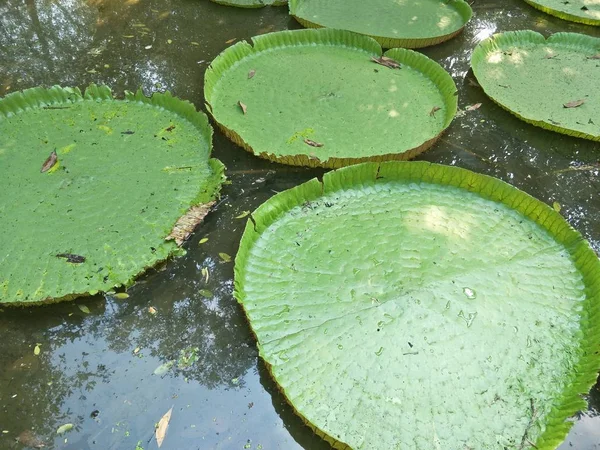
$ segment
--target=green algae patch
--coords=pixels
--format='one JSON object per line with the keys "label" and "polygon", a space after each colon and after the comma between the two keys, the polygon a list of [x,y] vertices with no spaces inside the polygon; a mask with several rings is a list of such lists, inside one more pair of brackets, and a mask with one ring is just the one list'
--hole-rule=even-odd
{"label": "green algae patch", "polygon": [[179,245],[208,211],[209,206],[218,194],[223,178],[223,166],[218,160],[210,159],[212,130],[205,115],[197,112],[192,104],[177,99],[166,93],[145,97],[141,92],[127,93],[124,100],[115,100],[109,88],[92,85],[83,94],[77,89],[55,87],[48,89],[36,88],[9,95],[0,100],[0,190],[4,199],[0,207],[0,249],[0,303],[30,304],[71,299],[77,296],[107,291],[117,286],[128,285],[143,271],[170,256],[183,253]]}

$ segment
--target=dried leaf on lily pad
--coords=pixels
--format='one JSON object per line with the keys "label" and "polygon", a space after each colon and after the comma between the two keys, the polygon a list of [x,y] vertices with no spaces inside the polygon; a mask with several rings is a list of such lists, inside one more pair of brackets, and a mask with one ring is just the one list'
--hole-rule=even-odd
{"label": "dried leaf on lily pad", "polygon": [[58,159],[57,155],[56,150],[53,150],[50,155],[44,162],[41,168],[40,172],[43,173],[48,171],[49,170],[57,163]]}
{"label": "dried leaf on lily pad", "polygon": [[256,73],[257,72],[253,69],[248,72],[248,79],[252,79],[255,75]]}
{"label": "dried leaf on lily pad", "polygon": [[587,59],[594,60],[600,60],[600,53],[597,54],[592,56],[587,57]]}
{"label": "dried leaf on lily pad", "polygon": [[173,408],[172,406],[161,418],[156,428],[155,433],[155,437],[159,448],[161,447],[165,438],[171,417]]}
{"label": "dried leaf on lily pad", "polygon": [[579,100],[577,100],[566,103],[562,106],[565,108],[576,108],[584,104],[585,102],[585,100],[581,99]]}
{"label": "dried leaf on lily pad", "polygon": [[215,202],[213,201],[208,203],[191,207],[187,212],[187,213],[178,219],[170,233],[166,238],[166,240],[175,240],[178,246],[181,246],[194,230],[199,223],[201,223],[212,207]]}
{"label": "dried leaf on lily pad", "polygon": [[[215,199],[224,180],[222,163],[210,158],[212,130],[207,117],[188,102],[180,100],[167,93],[156,93],[149,99],[142,91],[125,93],[124,99],[115,99],[109,87],[90,85],[84,94],[78,88],[34,88],[0,97],[0,146],[10,164],[0,164],[0,191],[5,198],[20,198],[19,202],[3,202],[0,215],[0,247],[5,254],[20,254],[19,264],[15,266],[14,258],[0,258],[0,303],[16,303],[30,305],[74,299],[79,295],[114,292],[118,287],[131,285],[143,271],[184,252],[175,242],[165,239],[183,214],[194,206],[208,204]],[[33,177],[53,148],[51,157],[41,170],[48,169],[47,173]],[[184,239],[187,231],[178,227],[173,237]],[[18,146],[5,146],[6,142],[19,142]],[[33,221],[31,206],[34,202],[36,206]],[[173,167],[185,170],[168,170]],[[59,165],[66,170],[56,170]]]}
{"label": "dried leaf on lily pad", "polygon": [[[454,118],[457,109],[456,86],[451,77],[440,65],[418,52],[396,48],[383,53],[379,44],[371,38],[340,30],[325,28],[276,32],[253,37],[251,43],[242,41],[225,50],[211,63],[205,75],[204,91],[208,109],[227,137],[244,149],[260,157],[286,164],[334,168],[369,160],[410,159],[432,146]],[[437,121],[417,111],[428,111],[434,105],[440,106]],[[374,64],[373,60],[393,68],[402,65],[402,70],[386,70]],[[240,114],[240,98],[250,109],[248,115]],[[326,143],[318,152],[318,158],[311,154],[311,148]],[[257,73],[250,84],[247,80],[248,73],[254,69]],[[318,126],[318,135],[311,129],[311,125]]]}
{"label": "dried leaf on lily pad", "polygon": [[306,144],[312,147],[316,147],[319,148],[324,146],[324,144],[306,138],[304,141]]}
{"label": "dried leaf on lily pad", "polygon": [[437,111],[441,110],[441,108],[437,106],[434,106],[431,110],[429,114],[430,116],[434,117]]}
{"label": "dried leaf on lily pad", "polygon": [[401,65],[397,62],[392,59],[385,56],[381,56],[379,57],[371,57],[371,60],[376,63],[383,66],[393,69],[400,69]]}
{"label": "dried leaf on lily pad", "polygon": [[351,165],[275,195],[251,214],[257,223],[247,223],[236,258],[234,295],[243,307],[258,343],[258,352],[282,393],[305,422],[336,449],[474,449],[555,450],[573,423],[572,416],[586,407],[585,395],[596,381],[600,362],[598,346],[600,307],[600,261],[586,240],[554,209],[503,181],[455,167],[419,162],[388,162]]}
{"label": "dried leaf on lily pad", "polygon": [[[600,38],[581,34],[561,32],[547,37],[530,29],[497,34],[479,43],[473,52],[471,62],[473,72],[485,93],[498,104],[526,122],[550,130],[576,137],[600,141],[600,127],[588,121],[594,117],[600,117],[600,97],[591,89],[598,77],[598,64],[587,59],[598,52],[600,45]],[[560,55],[559,58],[546,59],[547,54]]]}
{"label": "dried leaf on lily pad", "polygon": [[247,105],[240,101],[238,101],[238,104],[242,111],[244,115],[246,114],[247,110]]}

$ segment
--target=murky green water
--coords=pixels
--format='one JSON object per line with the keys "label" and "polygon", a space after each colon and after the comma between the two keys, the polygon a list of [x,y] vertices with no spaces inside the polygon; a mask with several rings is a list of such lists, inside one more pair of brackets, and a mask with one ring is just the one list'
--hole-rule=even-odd
{"label": "murky green water", "polygon": [[[233,264],[219,262],[218,252],[235,254],[245,220],[234,218],[243,211],[253,209],[276,192],[297,185],[320,172],[267,163],[235,147],[217,132],[214,139],[215,155],[227,165],[232,185],[226,186],[220,204],[187,244],[188,254],[159,270],[152,270],[129,291],[131,297],[125,300],[96,297],[58,305],[22,310],[4,309],[0,314],[0,449],[23,448],[14,440],[23,430],[33,430],[51,449],[134,449],[139,440],[144,450],[157,448],[153,436],[155,422],[173,405],[173,415],[163,449],[327,449],[293,413],[277,391],[257,355],[254,340],[240,308],[232,297]],[[110,84],[118,94],[142,86],[147,93],[166,89],[202,108],[203,73],[209,62],[235,38],[239,40],[260,33],[298,27],[283,8],[240,10],[197,0],[0,0],[0,95],[41,84],[85,86],[91,82]],[[600,29],[558,20],[532,9],[520,0],[477,0],[474,5],[475,17],[461,37],[423,52],[440,62],[454,76],[459,89],[461,106],[481,102],[483,107],[455,120],[442,141],[420,159],[464,167],[503,179],[546,202],[558,202],[569,222],[589,239],[595,249],[600,251],[600,145],[552,133],[527,125],[492,103],[470,80],[468,60],[475,43],[495,32],[530,28],[546,34],[561,31],[581,32],[600,37]],[[590,450],[600,448],[600,393],[596,386],[591,393],[589,410],[580,415],[562,449]],[[54,432],[63,423],[74,423],[74,430],[58,438]],[[166,374],[154,375],[156,368],[170,361],[176,362]],[[180,353],[198,360],[188,368]],[[86,315],[77,305],[86,305],[92,312]],[[202,276],[203,267],[209,269],[208,283]],[[39,356],[33,355],[36,344],[41,348]],[[158,311],[154,316],[147,310],[152,306]]]}

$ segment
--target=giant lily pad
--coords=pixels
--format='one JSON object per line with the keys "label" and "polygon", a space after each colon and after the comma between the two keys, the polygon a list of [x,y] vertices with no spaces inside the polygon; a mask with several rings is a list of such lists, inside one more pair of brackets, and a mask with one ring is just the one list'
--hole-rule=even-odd
{"label": "giant lily pad", "polygon": [[127,93],[124,101],[114,100],[109,88],[92,86],[82,95],[78,89],[54,87],[50,89],[35,88],[0,99],[0,187],[4,200],[0,206],[0,250],[0,302],[25,304],[69,299],[79,295],[96,293],[129,283],[144,270],[180,251],[178,245],[205,214],[218,191],[223,177],[223,164],[210,158],[212,131],[205,115],[197,112],[192,104],[177,99],[166,93],[147,98],[141,93]]}
{"label": "giant lily pad", "polygon": [[324,27],[348,30],[373,37],[385,48],[397,47],[418,48],[437,44],[450,39],[459,34],[472,15],[472,11],[468,3],[462,0],[441,1],[437,0],[406,1],[390,0],[289,0],[290,13],[305,27]]}
{"label": "giant lily pad", "polygon": [[258,8],[266,6],[279,6],[287,4],[287,0],[210,0],[219,4],[229,6],[233,6],[245,8]]}
{"label": "giant lily pad", "polygon": [[337,167],[366,160],[408,159],[430,147],[448,126],[456,112],[456,87],[449,74],[433,61],[419,53],[403,49],[389,50],[382,59],[380,44],[370,38],[341,30],[322,29],[277,32],[252,38],[253,46],[245,41],[229,47],[214,60],[205,75],[205,94],[208,109],[227,136],[247,150],[267,159],[295,165]]}
{"label": "giant lily pad", "polygon": [[419,162],[387,162],[356,165],[326,174],[322,183],[315,179],[273,197],[254,212],[245,229],[235,267],[235,295],[244,308],[258,341],[259,352],[280,388],[300,416],[335,448],[376,449],[554,449],[564,438],[572,423],[566,419],[586,406],[582,397],[594,383],[600,362],[597,352],[600,335],[600,262],[585,240],[553,209],[500,180],[458,168]]}
{"label": "giant lily pad", "polygon": [[529,4],[538,9],[548,14],[567,20],[596,26],[600,25],[600,3],[596,0],[571,0],[567,1],[563,0],[524,0]]}
{"label": "giant lily pad", "polygon": [[557,33],[546,39],[540,34],[532,31],[517,31],[495,35],[479,44],[474,51],[471,62],[473,71],[484,91],[498,104],[528,123],[565,134],[600,141],[600,93],[595,84],[600,68],[600,39],[573,33]]}

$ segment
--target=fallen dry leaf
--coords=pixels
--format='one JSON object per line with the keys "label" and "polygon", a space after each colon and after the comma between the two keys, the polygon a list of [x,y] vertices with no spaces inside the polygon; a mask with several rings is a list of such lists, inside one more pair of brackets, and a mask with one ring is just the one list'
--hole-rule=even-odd
{"label": "fallen dry leaf", "polygon": [[466,107],[465,110],[466,111],[473,111],[479,109],[482,105],[482,103],[477,103]]}
{"label": "fallen dry leaf", "polygon": [[597,54],[592,56],[587,57],[587,59],[596,60],[600,60],[600,53]]}
{"label": "fallen dry leaf", "polygon": [[57,150],[53,150],[49,156],[44,162],[41,168],[40,172],[43,173],[47,172],[49,170],[57,163],[58,159],[56,151]]}
{"label": "fallen dry leaf", "polygon": [[66,259],[66,261],[70,263],[77,264],[84,263],[87,259],[83,256],[67,253],[61,253],[54,255],[58,258],[62,258]]}
{"label": "fallen dry leaf", "polygon": [[304,141],[307,145],[314,147],[323,147],[324,145],[325,144],[321,143],[305,138]]}
{"label": "fallen dry leaf", "polygon": [[218,254],[223,263],[231,262],[232,259],[231,256],[226,253],[222,253],[222,252]]}
{"label": "fallen dry leaf", "polygon": [[254,70],[250,70],[248,74],[248,79],[252,79],[256,73],[256,71]]}
{"label": "fallen dry leaf", "polygon": [[479,83],[473,79],[470,78],[467,80],[469,85],[475,87],[479,88],[481,87]]}
{"label": "fallen dry leaf", "polygon": [[171,417],[173,406],[162,417],[158,423],[158,426],[156,427],[155,434],[156,440],[159,448],[161,447],[165,437]]}
{"label": "fallen dry leaf", "polygon": [[585,102],[585,100],[576,100],[563,104],[564,108],[575,108],[580,106],[584,104]]}
{"label": "fallen dry leaf", "polygon": [[371,57],[371,61],[372,61],[383,66],[393,69],[400,69],[401,67],[399,63],[392,59],[384,56],[378,57],[380,58]]}
{"label": "fallen dry leaf", "polygon": [[225,42],[226,44],[230,44],[236,41],[237,39],[238,38],[234,38],[230,39]]}
{"label": "fallen dry leaf", "polygon": [[155,308],[152,306],[151,305],[148,309],[148,312],[153,315],[155,315],[157,312],[156,308]]}
{"label": "fallen dry leaf", "polygon": [[35,448],[39,449],[45,447],[45,443],[36,437],[31,430],[25,430],[16,438],[17,442],[27,447]]}
{"label": "fallen dry leaf", "polygon": [[244,115],[246,114],[247,110],[247,106],[243,103],[240,101],[238,101],[238,105],[239,105]]}
{"label": "fallen dry leaf", "polygon": [[172,130],[175,129],[175,125],[173,125],[169,126],[169,127],[164,130],[168,132],[174,131]]}
{"label": "fallen dry leaf", "polygon": [[429,115],[433,117],[434,117],[436,112],[440,110],[441,110],[441,108],[437,106],[434,106],[430,112]]}
{"label": "fallen dry leaf", "polygon": [[179,218],[173,227],[170,234],[164,239],[169,240],[174,240],[178,246],[182,245],[184,241],[188,238],[198,224],[200,224],[215,203],[215,201],[204,204],[193,206],[186,212],[186,214]]}

